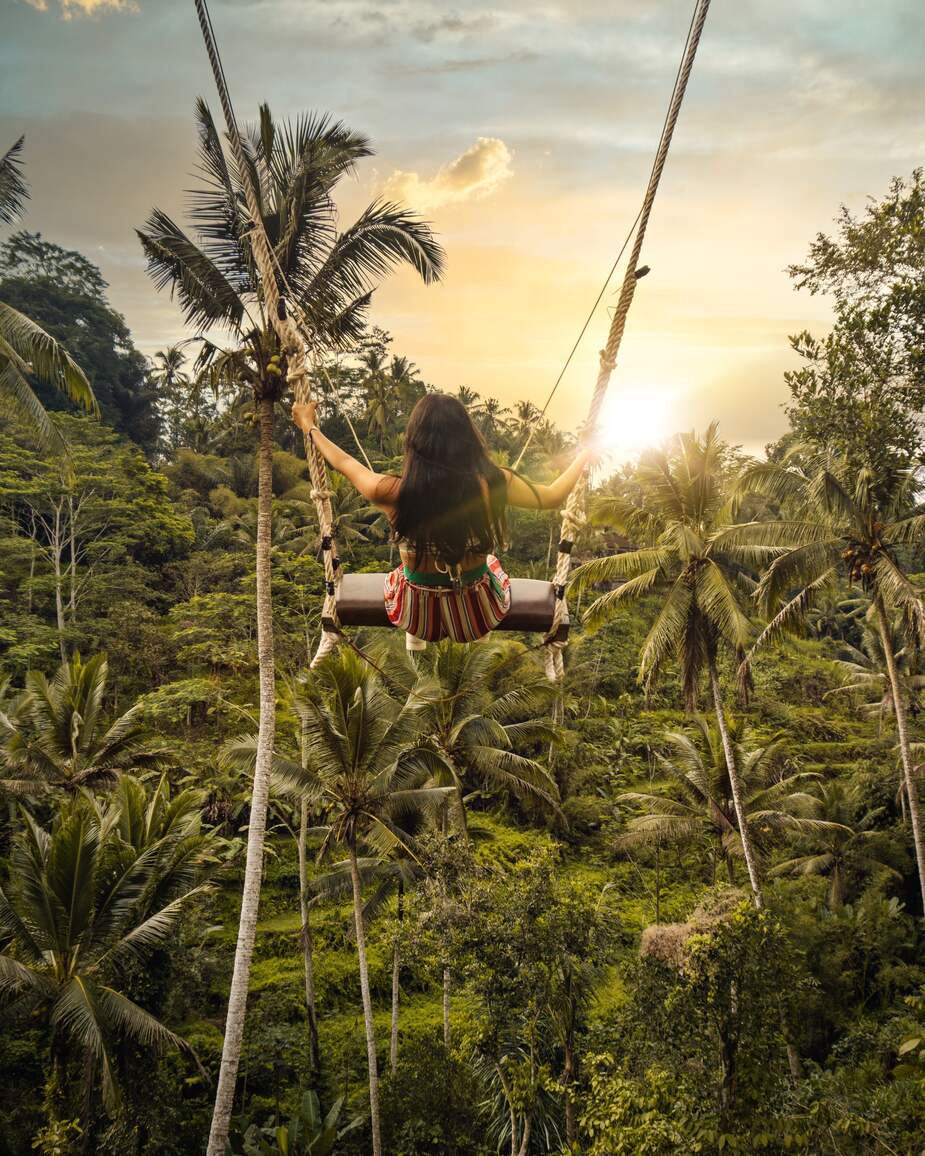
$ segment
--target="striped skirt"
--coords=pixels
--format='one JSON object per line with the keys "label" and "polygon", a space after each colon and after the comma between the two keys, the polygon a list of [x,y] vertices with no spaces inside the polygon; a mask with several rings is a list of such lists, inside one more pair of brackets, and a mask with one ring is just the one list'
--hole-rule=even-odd
{"label": "striped skirt", "polygon": [[509,611],[511,602],[510,579],[495,556],[488,555],[485,566],[479,568],[474,577],[458,588],[454,588],[440,575],[426,575],[428,579],[439,577],[440,583],[413,581],[425,575],[408,573],[401,564],[386,576],[384,591],[386,613],[392,624],[419,639],[432,642],[447,638],[457,642],[473,642],[485,636],[499,624]]}

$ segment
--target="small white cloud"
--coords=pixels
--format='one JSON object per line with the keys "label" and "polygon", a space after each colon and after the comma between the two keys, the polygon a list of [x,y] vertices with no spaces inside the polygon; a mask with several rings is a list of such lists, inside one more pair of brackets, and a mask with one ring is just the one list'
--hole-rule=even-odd
{"label": "small white cloud", "polygon": [[[139,10],[135,0],[57,0],[61,15],[65,19],[71,19],[75,14],[92,15],[99,14],[107,10],[135,12]],[[39,11],[46,12],[49,8],[49,0],[24,0],[31,6]]]}
{"label": "small white cloud", "polygon": [[504,142],[497,138],[481,137],[467,150],[451,162],[441,167],[431,179],[425,179],[417,172],[396,170],[386,181],[383,191],[385,197],[424,211],[472,198],[480,198],[490,194],[512,175],[512,154]]}

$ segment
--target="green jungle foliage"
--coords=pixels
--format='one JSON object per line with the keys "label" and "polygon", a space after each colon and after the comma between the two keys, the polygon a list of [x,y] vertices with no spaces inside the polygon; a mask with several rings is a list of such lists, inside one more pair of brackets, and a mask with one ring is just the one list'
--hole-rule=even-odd
{"label": "green jungle foliage", "polygon": [[[320,625],[322,570],[307,464],[284,403],[274,410],[272,561],[278,719],[268,845],[229,1152],[357,1155],[371,1151],[369,1064],[358,965],[358,905],[378,1062],[383,1150],[392,1156],[706,1153],[919,1154],[925,1151],[925,930],[914,818],[925,739],[921,506],[925,185],[917,173],[855,219],[846,213],[793,273],[799,287],[832,293],[838,308],[829,338],[794,337],[805,367],[789,377],[791,434],[755,463],[709,426],[597,478],[570,599],[574,626],[562,691],[545,682],[538,638],[508,637],[475,647],[434,646],[412,667],[398,638],[358,634],[375,667],[349,650],[308,672]],[[0,427],[0,1156],[84,1153],[173,1156],[205,1150],[238,924],[259,703],[254,565],[258,494],[255,397],[177,346],[143,365],[90,262],[26,233],[0,249],[0,292],[58,336],[88,372],[103,418],[56,414],[68,453],[48,454],[11,418]],[[377,468],[396,468],[409,411],[430,385],[383,331],[365,327],[351,354],[328,358],[312,374],[324,429],[350,449],[349,416]],[[459,394],[499,462],[510,463],[535,428],[523,473],[543,482],[563,469],[575,442],[525,401],[509,409],[460,385]],[[333,505],[346,566],[377,572],[396,562],[383,517],[335,479]],[[555,513],[515,511],[504,559],[512,575],[545,576],[556,551]]]}

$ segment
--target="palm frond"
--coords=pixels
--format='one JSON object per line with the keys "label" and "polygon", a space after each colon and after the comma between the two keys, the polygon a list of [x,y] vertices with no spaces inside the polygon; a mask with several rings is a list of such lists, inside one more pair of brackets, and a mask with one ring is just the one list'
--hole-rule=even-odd
{"label": "palm frond", "polygon": [[22,135],[0,158],[0,224],[10,225],[17,219],[28,196],[28,187],[23,176],[23,168],[22,153],[25,139]]}

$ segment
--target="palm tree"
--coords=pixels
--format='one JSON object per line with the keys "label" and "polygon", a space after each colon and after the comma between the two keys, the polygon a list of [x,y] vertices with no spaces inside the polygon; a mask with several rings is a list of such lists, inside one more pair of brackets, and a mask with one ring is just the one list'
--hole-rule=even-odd
{"label": "palm tree", "polygon": [[404,414],[408,414],[419,398],[425,394],[426,388],[420,378],[418,367],[406,356],[392,355],[389,367],[389,378],[400,406]]}
{"label": "palm tree", "polygon": [[20,793],[39,794],[54,788],[71,795],[84,789],[112,788],[121,774],[155,765],[163,758],[163,749],[153,745],[144,725],[140,704],[136,704],[106,726],[103,710],[108,678],[108,665],[104,655],[98,655],[85,662],[78,654],[62,664],[51,680],[39,672],[30,672],[25,679],[25,690],[14,711],[0,717],[0,761],[6,769],[6,778],[19,784]]}
{"label": "palm tree", "polygon": [[466,824],[466,791],[508,792],[518,799],[531,797],[554,808],[559,794],[550,773],[536,760],[517,752],[518,745],[556,742],[559,732],[543,715],[556,691],[539,673],[527,670],[520,662],[520,650],[492,641],[464,647],[446,641],[430,648],[421,659],[421,673],[434,680],[435,690],[428,695],[424,708],[428,737],[440,758],[435,767],[435,781],[453,789],[461,831],[468,838]]}
{"label": "palm tree", "polygon": [[200,830],[200,796],[189,791],[172,800],[163,781],[151,797],[139,782],[124,780],[109,806],[97,807],[84,795],[66,801],[47,831],[26,811],[11,852],[9,880],[0,887],[0,997],[8,1016],[39,1017],[48,1026],[51,1063],[45,1090],[51,1122],[69,1117],[65,1065],[77,1058],[88,1082],[100,1081],[105,1108],[112,1113],[119,1101],[112,1049],[116,1041],[128,1039],[146,1047],[186,1047],[182,1040],[120,990],[125,972],[171,942],[179,917],[205,886],[212,862],[211,837]]}
{"label": "palm tree", "polygon": [[499,436],[507,432],[508,424],[506,416],[509,412],[498,399],[489,397],[481,401],[475,409],[477,423],[486,440],[490,445],[494,445]]}
{"label": "palm tree", "polygon": [[181,344],[176,344],[156,353],[152,359],[153,365],[152,379],[160,389],[160,408],[164,416],[167,427],[166,443],[169,450],[175,451],[182,444],[183,426],[183,401],[190,388],[190,380],[184,369],[188,359]]}
{"label": "palm tree", "polygon": [[462,405],[468,410],[474,409],[481,396],[474,390],[467,386],[463,385],[458,387],[456,396]]}
{"label": "palm tree", "polygon": [[[367,502],[343,475],[332,473],[329,480],[331,493],[332,523],[335,537],[345,553],[352,555],[354,546],[367,541],[371,525],[380,516],[378,510]],[[283,494],[279,501],[283,508],[291,511],[291,521],[287,531],[281,535],[281,540],[286,541],[300,552],[320,552],[321,538],[314,519],[314,509],[310,495],[310,485],[303,483]]]}
{"label": "palm tree", "polygon": [[[200,362],[211,367],[215,378],[252,391],[258,422],[258,531],[256,549],[257,617],[260,694],[259,746],[255,769],[239,930],[209,1154],[220,1156],[226,1144],[242,1043],[250,964],[256,932],[275,721],[275,689],[271,586],[272,447],[274,407],[285,391],[286,361],[266,309],[249,235],[253,225],[243,207],[242,174],[228,160],[211,114],[203,101],[197,104],[202,181],[194,193],[191,216],[197,239],[189,237],[162,211],[155,209],[139,235],[155,284],[176,292],[187,322],[201,334],[217,329],[231,334],[234,343],[227,351],[205,340]],[[280,288],[298,308],[316,348],[344,346],[360,335],[373,289],[393,266],[407,262],[428,282],[440,277],[443,253],[427,225],[395,205],[375,201],[352,226],[338,233],[334,191],[339,180],[372,151],[366,139],[327,117],[305,117],[277,126],[267,105],[260,108],[260,125],[242,140],[252,185],[258,190],[263,226],[279,271]]]}
{"label": "palm tree", "polygon": [[[91,386],[82,370],[53,338],[18,310],[0,301],[0,400],[19,418],[27,424],[43,444],[63,448],[62,436],[50,419],[29,382],[30,375],[54,388],[74,404],[95,415],[99,412]],[[24,140],[22,136],[0,159],[0,224],[11,224],[19,217],[29,193],[22,175],[22,151]]]}
{"label": "palm tree", "polygon": [[393,416],[399,400],[398,381],[386,371],[385,360],[385,351],[380,347],[374,347],[367,352],[362,359],[364,374],[365,414],[368,436],[375,436],[380,452],[384,451],[390,431],[393,427]]}
{"label": "palm tree", "polygon": [[519,445],[529,436],[534,427],[542,418],[541,412],[533,402],[528,400],[515,402],[512,425],[512,431],[515,441]]}
{"label": "palm tree", "polygon": [[863,807],[860,791],[835,781],[819,786],[819,817],[824,821],[801,831],[800,844],[810,843],[812,849],[773,866],[770,875],[828,876],[827,906],[833,910],[841,908],[847,900],[847,872],[851,865],[867,869],[878,867],[894,875],[899,874],[887,860],[884,831],[874,829],[873,825],[882,814],[882,808],[868,809],[857,818]]}
{"label": "palm tree", "polygon": [[442,805],[449,789],[426,785],[433,766],[433,755],[422,746],[426,723],[421,698],[413,693],[404,703],[397,703],[368,665],[350,650],[322,661],[305,688],[305,731],[310,762],[306,772],[300,765],[277,762],[275,776],[281,789],[322,808],[327,817],[327,830],[318,857],[323,857],[335,843],[344,846],[348,853],[361,992],[366,1032],[373,1155],[381,1156],[377,1050],[369,981],[363,908],[363,889],[359,850],[365,846],[384,857],[400,845],[413,856],[412,841],[402,825],[403,818],[423,810],[434,811]]}
{"label": "palm tree", "polygon": [[804,447],[796,447],[784,461],[758,464],[745,471],[739,483],[739,494],[759,493],[793,514],[792,518],[740,526],[734,532],[734,542],[754,548],[778,550],[761,580],[755,596],[771,620],[754,643],[748,659],[761,647],[800,627],[814,601],[844,578],[865,593],[871,601],[871,615],[879,635],[895,719],[923,906],[925,910],[925,836],[919,810],[917,782],[908,727],[908,702],[892,633],[894,613],[900,617],[904,636],[913,648],[925,644],[925,613],[919,593],[904,571],[897,552],[904,546],[920,542],[925,532],[925,515],[911,501],[919,486],[915,471],[858,469],[850,475],[846,466],[819,456],[808,456]]}
{"label": "palm tree", "polygon": [[[640,810],[628,823],[626,833],[617,840],[617,849],[630,850],[639,847],[698,844],[710,848],[714,879],[717,863],[724,864],[729,882],[735,884],[734,862],[743,857],[743,847],[723,745],[718,730],[704,716],[696,715],[694,735],[676,732],[665,734],[666,751],[656,756],[667,777],[662,789],[621,793],[616,799]],[[819,800],[801,788],[816,776],[805,773],[782,774],[780,766],[785,747],[781,736],[756,749],[748,747],[746,727],[732,719],[728,725],[747,821],[757,856],[766,859],[775,839],[786,831],[814,831],[824,825],[814,815]]]}
{"label": "palm tree", "polygon": [[614,615],[624,604],[658,599],[658,609],[642,649],[638,679],[650,690],[672,660],[678,662],[685,707],[694,710],[704,673],[707,677],[724,755],[742,849],[755,904],[762,907],[757,858],[749,831],[744,796],[727,721],[718,661],[724,648],[740,658],[753,635],[746,607],[748,569],[774,558],[781,550],[766,546],[734,544],[726,452],[713,422],[702,438],[693,433],[679,434],[666,449],[648,451],[641,459],[634,480],[641,498],[640,504],[619,496],[601,501],[595,519],[613,526],[632,540],[645,544],[636,549],[586,563],[576,571],[571,587],[579,592],[600,583],[618,583],[617,587],[599,596],[587,611],[587,622],[593,628]]}

